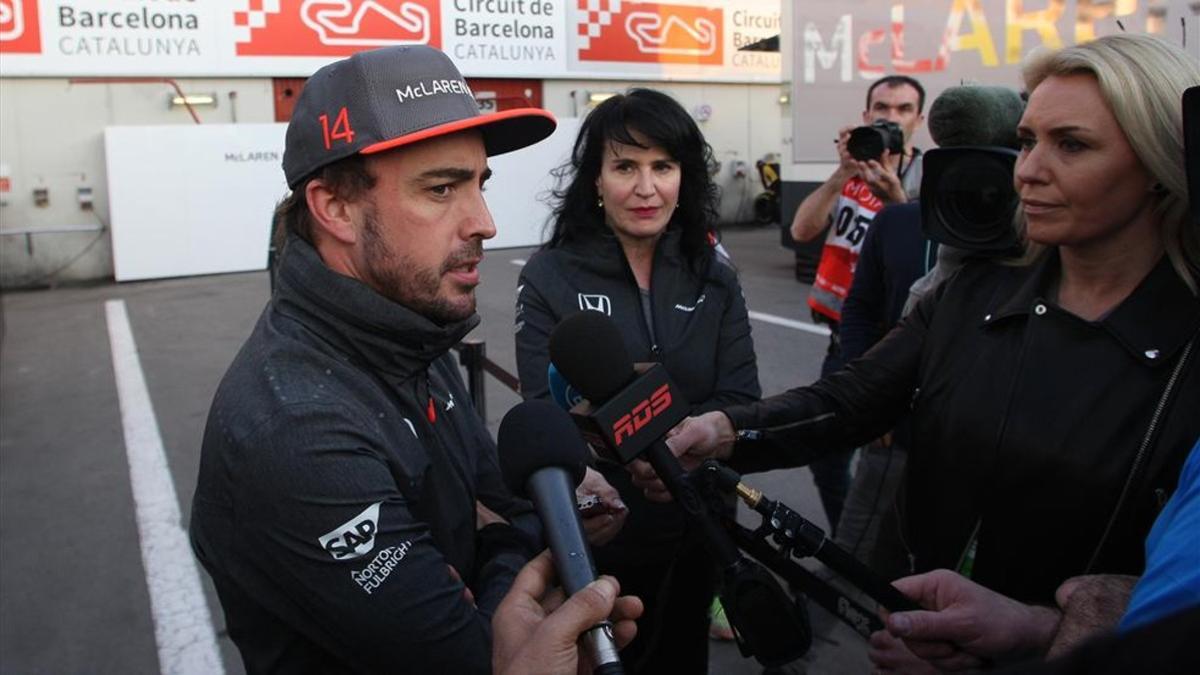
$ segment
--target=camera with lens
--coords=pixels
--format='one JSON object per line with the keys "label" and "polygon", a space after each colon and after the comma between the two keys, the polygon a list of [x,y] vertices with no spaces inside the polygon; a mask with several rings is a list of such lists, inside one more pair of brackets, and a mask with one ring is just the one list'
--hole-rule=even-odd
{"label": "camera with lens", "polygon": [[847,143],[847,151],[855,159],[859,161],[880,160],[885,150],[890,152],[894,155],[902,154],[904,150],[904,137],[902,129],[897,123],[886,120],[877,120],[869,125],[856,127],[850,133]]}
{"label": "camera with lens", "polygon": [[1021,245],[1013,222],[1020,201],[1013,185],[1013,172],[1018,152],[1007,147],[985,146],[931,148],[924,156],[921,196],[922,226],[926,236],[942,244],[982,254],[1007,255],[1020,254]]}

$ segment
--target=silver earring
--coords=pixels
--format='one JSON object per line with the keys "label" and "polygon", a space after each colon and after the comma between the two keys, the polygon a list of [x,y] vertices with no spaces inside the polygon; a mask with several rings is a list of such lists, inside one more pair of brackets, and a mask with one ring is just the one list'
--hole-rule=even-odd
{"label": "silver earring", "polygon": [[597,202],[597,207],[601,209],[603,209],[604,205],[604,202],[602,197],[598,197]]}

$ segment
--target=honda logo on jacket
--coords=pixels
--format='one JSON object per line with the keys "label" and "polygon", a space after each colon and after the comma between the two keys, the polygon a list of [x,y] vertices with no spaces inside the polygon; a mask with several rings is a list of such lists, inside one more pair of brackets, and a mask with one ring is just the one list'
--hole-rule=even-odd
{"label": "honda logo on jacket", "polygon": [[590,294],[578,293],[579,309],[586,311],[597,311],[609,316],[611,316],[611,301],[607,295],[599,294]]}

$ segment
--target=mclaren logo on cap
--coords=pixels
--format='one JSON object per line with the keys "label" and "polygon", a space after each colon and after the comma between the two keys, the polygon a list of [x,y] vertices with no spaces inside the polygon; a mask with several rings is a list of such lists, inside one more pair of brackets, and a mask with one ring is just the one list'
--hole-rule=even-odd
{"label": "mclaren logo on cap", "polygon": [[461,94],[474,97],[466,82],[462,80],[440,79],[430,79],[411,84],[402,89],[398,87],[395,91],[400,103],[404,103],[407,100],[426,97],[438,94]]}

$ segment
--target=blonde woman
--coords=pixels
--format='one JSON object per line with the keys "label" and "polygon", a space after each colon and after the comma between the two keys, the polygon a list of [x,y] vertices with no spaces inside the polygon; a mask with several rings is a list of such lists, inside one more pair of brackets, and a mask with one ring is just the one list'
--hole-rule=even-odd
{"label": "blonde woman", "polygon": [[[734,447],[738,431],[773,428],[796,442],[818,447],[864,442],[886,431],[900,415],[911,409],[914,439],[901,515],[914,573],[943,567],[958,570],[986,587],[1025,602],[1052,604],[1055,590],[1066,578],[1087,573],[1141,573],[1143,542],[1155,516],[1175,487],[1181,465],[1200,433],[1200,298],[1196,295],[1200,258],[1196,225],[1189,221],[1183,158],[1181,98],[1186,87],[1200,84],[1200,66],[1181,50],[1151,36],[1115,35],[1046,55],[1030,63],[1024,72],[1031,99],[1018,130],[1022,148],[1014,174],[1031,254],[1025,265],[970,263],[928,297],[884,340],[841,373],[753,404],[729,406],[685,421],[670,444],[688,467],[711,455],[748,468],[785,467],[793,446],[779,442],[767,452],[740,452]],[[638,465],[635,479],[653,496],[663,495],[649,466]]]}

